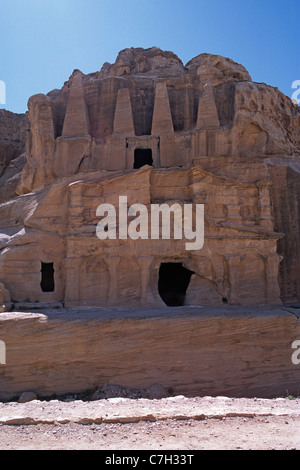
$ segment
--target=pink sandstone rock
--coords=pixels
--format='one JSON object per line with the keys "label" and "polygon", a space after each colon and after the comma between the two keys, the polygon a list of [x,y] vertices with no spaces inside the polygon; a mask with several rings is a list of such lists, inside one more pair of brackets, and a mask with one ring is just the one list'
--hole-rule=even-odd
{"label": "pink sandstone rock", "polygon": [[[114,374],[124,381],[129,370],[127,385],[145,386],[156,382],[190,392],[244,393],[248,386],[252,393],[279,393],[290,384],[295,389],[299,375],[290,361],[290,344],[299,326],[294,308],[287,316],[281,303],[296,302],[300,297],[300,235],[298,214],[300,178],[300,108],[277,89],[265,84],[253,82],[244,67],[219,55],[201,54],[184,65],[176,55],[154,47],[150,49],[132,48],[121,51],[114,64],[105,63],[100,71],[86,75],[76,69],[61,89],[32,96],[28,101],[30,128],[26,149],[26,164],[18,181],[18,197],[6,199],[0,206],[0,309],[80,308],[80,325],[71,324],[65,313],[53,323],[41,316],[1,317],[0,329],[7,337],[12,369],[5,372],[6,396],[26,390],[42,391],[65,390],[67,376],[75,391],[83,388],[89,375],[91,385],[97,386],[101,377],[116,384]],[[96,235],[98,205],[118,205],[120,196],[127,198],[128,206],[138,203],[149,209],[152,204],[204,205],[204,246],[197,250],[187,250],[184,239],[99,239]],[[20,368],[16,333],[12,333],[11,323],[17,327],[20,319],[21,329],[31,341],[35,338],[38,364],[30,359],[31,346],[26,344],[24,359],[28,360],[28,367]],[[105,309],[120,313],[117,324],[108,321],[108,338],[102,338],[104,318],[87,321],[89,308]],[[153,309],[164,317],[161,323],[120,319],[132,309]],[[190,308],[187,317],[165,314],[165,306]],[[25,131],[27,118],[22,118],[10,140],[13,144]],[[271,305],[277,306],[276,315],[261,319],[259,313]],[[244,312],[240,323],[235,316],[243,307],[254,310],[252,323]],[[52,351],[53,367],[46,358],[58,337],[61,349]],[[217,348],[221,357],[226,350],[225,364],[213,358]],[[210,317],[209,308],[218,308],[217,316]],[[104,351],[108,354],[100,366],[96,366]],[[144,363],[139,363],[138,351],[144,351]],[[222,344],[219,350],[212,338],[218,338]],[[125,347],[129,343],[130,351],[126,363]],[[198,315],[196,323],[192,321],[194,307]],[[15,166],[18,171],[23,167],[21,159]],[[197,368],[200,360],[204,361],[199,375]],[[251,340],[258,337],[259,350]],[[96,343],[100,336],[106,345]],[[264,348],[269,352],[262,360]]]}
{"label": "pink sandstone rock", "polygon": [[[8,246],[0,261],[0,277],[15,302],[60,302],[68,306],[77,305],[164,305],[159,286],[162,264],[177,263],[190,272],[190,281],[183,296],[188,305],[255,304],[278,304],[283,299],[296,300],[299,294],[299,257],[292,257],[290,248],[300,236],[296,233],[293,241],[286,236],[292,228],[293,217],[283,220],[284,202],[276,188],[284,188],[287,171],[292,172],[296,182],[298,177],[299,141],[299,108],[275,88],[262,84],[253,83],[247,71],[229,59],[206,54],[199,55],[184,67],[179,59],[172,53],[153,48],[146,50],[137,48],[121,51],[114,65],[106,64],[100,72],[86,76],[76,69],[62,88],[45,95],[35,95],[29,99],[30,138],[27,147],[27,160],[18,190],[21,197],[0,207],[3,246]],[[105,240],[100,243],[95,233],[97,224],[96,208],[103,203],[117,204],[119,195],[127,196],[128,204],[141,203],[149,207],[151,203],[205,204],[205,243],[201,250],[188,253],[182,240]],[[41,290],[42,269],[51,270],[53,289]],[[15,259],[22,259],[20,267],[16,268]],[[167,290],[166,281],[160,289]]]}

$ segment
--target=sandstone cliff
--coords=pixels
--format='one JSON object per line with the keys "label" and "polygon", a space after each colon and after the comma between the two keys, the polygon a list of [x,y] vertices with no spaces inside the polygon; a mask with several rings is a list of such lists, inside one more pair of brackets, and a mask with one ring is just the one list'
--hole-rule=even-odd
{"label": "sandstone cliff", "polygon": [[19,184],[22,170],[26,163],[25,148],[26,142],[30,127],[30,123],[26,115],[27,114],[17,114],[1,109],[0,112],[0,203],[17,196],[16,189]]}

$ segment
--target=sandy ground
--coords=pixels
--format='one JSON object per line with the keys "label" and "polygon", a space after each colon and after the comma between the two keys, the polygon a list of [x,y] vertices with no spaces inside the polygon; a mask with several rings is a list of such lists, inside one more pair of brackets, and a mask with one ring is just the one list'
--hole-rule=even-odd
{"label": "sandy ground", "polygon": [[106,399],[89,402],[77,400],[66,402],[55,400],[47,402],[36,400],[24,404],[16,403],[0,403],[0,450],[7,450],[145,450],[272,450],[300,450],[300,399],[238,399],[223,397],[202,397],[188,398],[180,396],[156,400],[119,398]]}
{"label": "sandy ground", "polygon": [[180,421],[172,419],[157,423],[143,422],[128,424],[120,424],[79,425],[74,423],[51,425],[8,426],[1,426],[0,433],[0,450],[143,450],[265,450],[300,450],[300,418],[277,417],[259,418],[236,418],[210,419],[203,421],[196,421],[192,420]]}

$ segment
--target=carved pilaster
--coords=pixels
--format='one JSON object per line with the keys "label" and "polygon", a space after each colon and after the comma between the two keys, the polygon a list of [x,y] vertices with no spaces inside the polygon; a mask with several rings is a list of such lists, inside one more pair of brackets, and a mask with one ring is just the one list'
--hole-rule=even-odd
{"label": "carved pilaster", "polygon": [[279,269],[279,265],[283,258],[283,257],[275,253],[273,254],[261,256],[264,260],[265,264],[265,300],[267,304],[276,304],[281,303],[280,296],[280,289],[278,279]]}
{"label": "carved pilaster", "polygon": [[273,220],[271,207],[270,196],[270,183],[263,181],[258,184],[259,191],[258,202],[259,213],[260,225],[268,229],[273,230]]}
{"label": "carved pilaster", "polygon": [[108,297],[108,305],[114,305],[118,304],[119,297],[118,274],[118,269],[120,261],[120,256],[113,256],[106,260],[108,261],[107,262],[110,276],[110,283]]}
{"label": "carved pilaster", "polygon": [[65,263],[66,277],[65,299],[64,300],[66,307],[76,306],[80,301],[80,275],[81,271],[77,268],[80,264],[80,258],[67,258]]}
{"label": "carved pilaster", "polygon": [[3,283],[0,283],[0,313],[7,311],[9,311],[11,307],[11,301],[10,294],[8,290]]}
{"label": "carved pilaster", "polygon": [[154,304],[154,300],[153,295],[151,289],[151,266],[152,268],[154,258],[151,256],[140,256],[136,258],[140,268],[141,290],[141,296],[140,300],[141,306],[148,306]]}
{"label": "carved pilaster", "polygon": [[238,302],[238,290],[239,268],[241,257],[238,255],[230,255],[225,258],[227,263],[228,271],[229,293],[229,299],[228,299],[230,304],[237,304]]}

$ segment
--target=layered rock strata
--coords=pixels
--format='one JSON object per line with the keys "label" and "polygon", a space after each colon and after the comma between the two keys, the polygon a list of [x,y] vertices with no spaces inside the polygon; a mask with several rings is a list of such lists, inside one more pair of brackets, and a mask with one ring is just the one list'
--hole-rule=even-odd
{"label": "layered rock strata", "polygon": [[95,389],[106,383],[140,388],[159,383],[177,395],[194,396],[273,397],[299,396],[300,367],[291,360],[294,351],[291,347],[292,343],[300,334],[300,329],[295,310],[275,307],[249,308],[227,306],[215,308],[188,307],[155,309],[91,309],[86,311],[60,310],[44,313],[2,313],[0,319],[0,337],[6,341],[6,365],[0,365],[0,400],[4,401],[18,398],[24,391],[34,391],[40,398]]}

